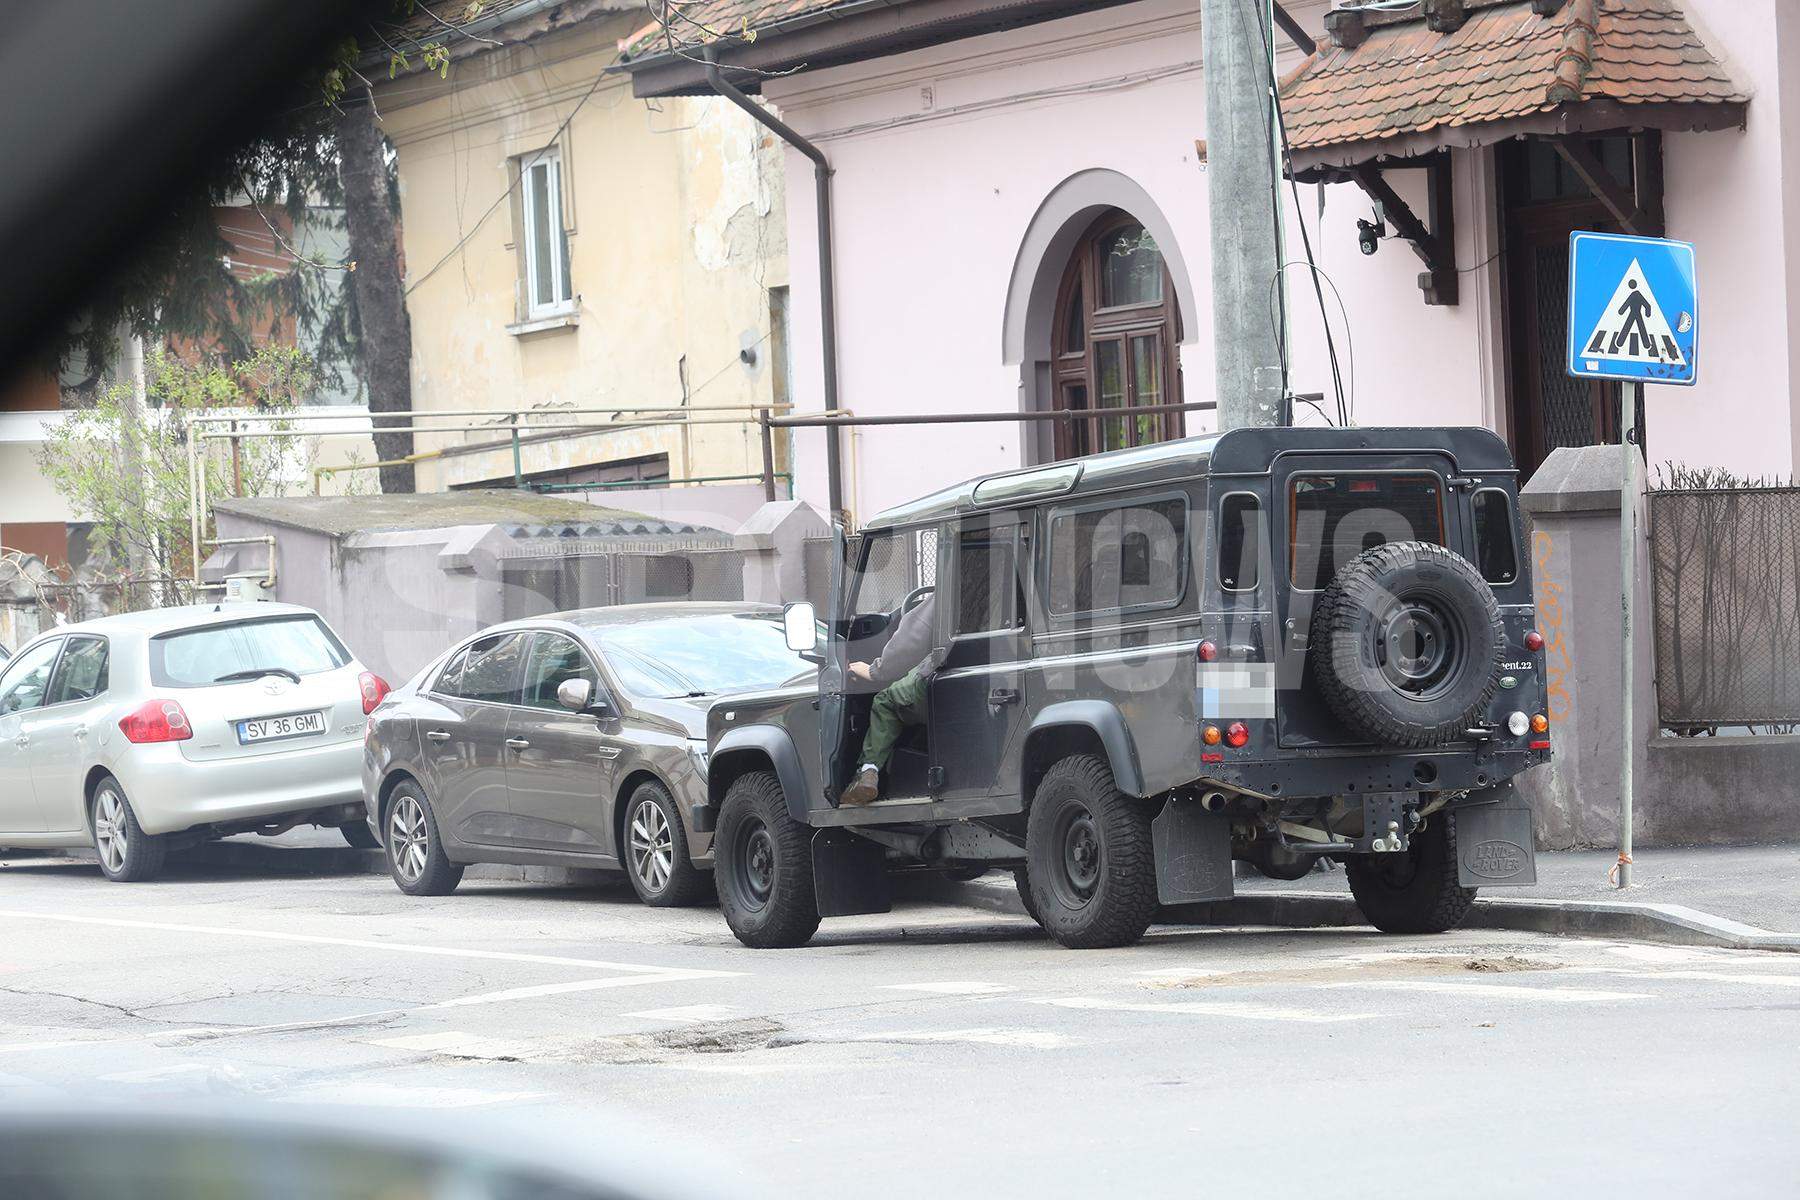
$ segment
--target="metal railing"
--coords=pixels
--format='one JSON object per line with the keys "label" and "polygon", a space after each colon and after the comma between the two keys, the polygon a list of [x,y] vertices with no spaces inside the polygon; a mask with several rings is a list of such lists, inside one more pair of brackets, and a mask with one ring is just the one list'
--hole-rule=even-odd
{"label": "metal railing", "polygon": [[1658,705],[1663,727],[1693,733],[1723,726],[1792,726],[1800,723],[1800,487],[1745,487],[1655,490],[1649,494],[1651,560]]}

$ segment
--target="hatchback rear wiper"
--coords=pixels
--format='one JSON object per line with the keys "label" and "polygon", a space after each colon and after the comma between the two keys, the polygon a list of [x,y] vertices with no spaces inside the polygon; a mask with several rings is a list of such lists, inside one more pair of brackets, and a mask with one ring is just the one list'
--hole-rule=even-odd
{"label": "hatchback rear wiper", "polygon": [[300,675],[291,669],[276,667],[262,667],[231,672],[215,677],[214,682],[223,682],[251,680],[271,675],[278,675],[289,679],[296,684],[302,683]]}

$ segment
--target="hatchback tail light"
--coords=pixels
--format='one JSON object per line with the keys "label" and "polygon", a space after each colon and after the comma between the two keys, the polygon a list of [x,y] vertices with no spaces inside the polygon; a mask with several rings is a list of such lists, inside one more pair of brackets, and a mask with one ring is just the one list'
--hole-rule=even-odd
{"label": "hatchback tail light", "polygon": [[160,743],[187,740],[193,736],[193,730],[181,705],[173,700],[155,699],[147,702],[119,720],[119,728],[127,740],[134,744]]}
{"label": "hatchback tail light", "polygon": [[383,679],[374,673],[365,671],[359,675],[359,687],[363,712],[367,715],[371,713],[389,693],[391,689]]}

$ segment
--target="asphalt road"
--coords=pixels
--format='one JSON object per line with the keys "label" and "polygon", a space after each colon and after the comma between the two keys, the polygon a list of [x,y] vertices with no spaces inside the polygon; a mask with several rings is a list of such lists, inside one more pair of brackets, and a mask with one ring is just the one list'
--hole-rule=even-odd
{"label": "asphalt road", "polygon": [[715,1195],[1032,1197],[1192,1196],[1243,1187],[1267,1194],[1507,1196],[1597,1194],[1793,1196],[1800,1173],[1800,958],[1475,931],[1435,938],[1387,938],[1368,931],[1156,928],[1140,946],[1116,952],[1064,952],[1024,920],[920,903],[886,916],[829,921],[811,947],[790,953],[745,951],[711,910],[648,911],[622,889],[572,890],[472,881],[447,899],[409,899],[380,877],[282,878],[183,872],[155,885],[107,885],[91,865],[24,858],[0,865],[0,1106],[99,1096],[161,1109],[195,1100],[346,1107],[468,1126],[471,1137],[506,1138],[508,1129],[608,1130],[599,1147],[701,1170]]}

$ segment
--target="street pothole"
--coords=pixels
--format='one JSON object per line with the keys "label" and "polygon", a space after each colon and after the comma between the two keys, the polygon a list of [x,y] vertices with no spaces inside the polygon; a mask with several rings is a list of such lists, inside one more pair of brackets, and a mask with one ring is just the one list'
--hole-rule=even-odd
{"label": "street pothole", "polygon": [[1244,971],[1175,975],[1147,980],[1142,986],[1159,989],[1197,989],[1272,984],[1296,984],[1375,979],[1407,979],[1429,976],[1551,971],[1562,969],[1563,963],[1531,959],[1515,955],[1485,956],[1433,955],[1401,957],[1282,970]]}
{"label": "street pothole", "polygon": [[804,1044],[806,1039],[790,1036],[784,1024],[765,1018],[750,1018],[740,1020],[707,1024],[649,1034],[624,1035],[599,1040],[587,1046],[583,1058],[619,1064],[663,1062],[689,1055],[728,1055],[766,1049],[775,1049]]}

